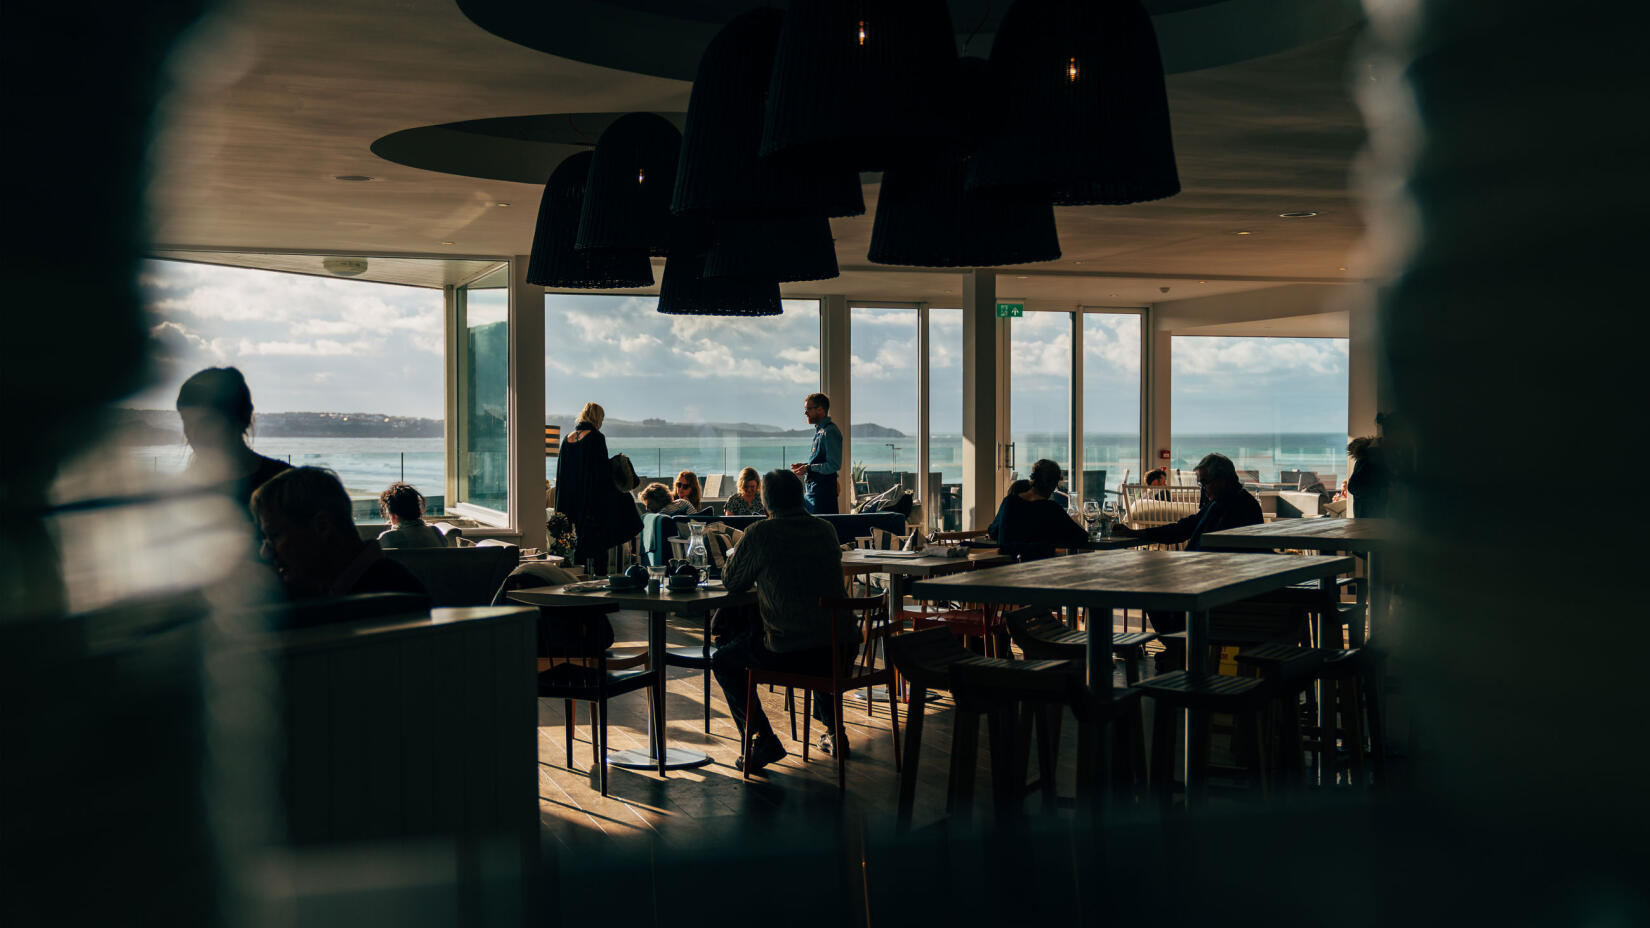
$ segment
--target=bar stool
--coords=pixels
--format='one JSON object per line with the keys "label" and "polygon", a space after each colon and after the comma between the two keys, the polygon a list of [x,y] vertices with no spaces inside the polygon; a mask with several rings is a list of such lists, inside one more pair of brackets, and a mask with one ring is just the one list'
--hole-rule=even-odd
{"label": "bar stool", "polygon": [[[1163,809],[1166,813],[1172,804],[1172,771],[1174,748],[1171,742],[1174,710],[1233,714],[1251,746],[1250,767],[1264,800],[1269,796],[1264,745],[1261,735],[1261,721],[1274,696],[1270,683],[1262,679],[1209,674],[1193,675],[1185,671],[1173,671],[1142,680],[1135,688],[1144,696],[1155,700],[1151,773]],[[1194,769],[1188,765],[1188,781],[1206,777],[1207,769]],[[1191,732],[1192,737],[1207,738],[1207,731]],[[1188,806],[1194,790],[1187,788]]]}
{"label": "bar stool", "polygon": [[[1007,614],[1006,620],[1013,643],[1027,658],[1041,660],[1072,660],[1080,663],[1086,660],[1088,631],[1072,631],[1047,609],[1042,607],[1030,607]],[[1143,711],[1137,698],[1132,703],[1133,711],[1120,714],[1121,723],[1117,733],[1118,761],[1132,782],[1145,784],[1147,773]],[[1141,680],[1145,645],[1157,637],[1155,633],[1114,633],[1112,637],[1112,654],[1124,661],[1126,683],[1132,686]]]}
{"label": "bar stool", "polygon": [[1301,785],[1304,778],[1304,735],[1301,723],[1301,697],[1320,677],[1325,657],[1324,651],[1302,647],[1292,641],[1279,641],[1251,647],[1238,652],[1236,659],[1239,666],[1252,669],[1271,683],[1274,689],[1280,724],[1276,726],[1280,769],[1289,777],[1293,785]]}
{"label": "bar stool", "polygon": [[[1080,723],[1091,721],[1083,710],[1088,701],[1081,663],[1059,660],[1012,661],[972,657],[950,663],[947,667],[956,704],[951,771],[951,808],[957,811],[959,819],[966,821],[971,812],[977,759],[979,722],[982,717],[987,721],[993,805],[999,820],[1018,813],[1026,790],[1026,766],[1016,761],[1025,732],[1016,729],[1016,710],[1023,707],[1033,724],[1039,767],[1038,786],[1045,812],[1052,811],[1055,803],[1055,765],[1059,740],[1049,716],[1069,706],[1080,712]],[[1094,764],[1083,761],[1093,753],[1093,736],[1081,737],[1079,766],[1090,772]]]}

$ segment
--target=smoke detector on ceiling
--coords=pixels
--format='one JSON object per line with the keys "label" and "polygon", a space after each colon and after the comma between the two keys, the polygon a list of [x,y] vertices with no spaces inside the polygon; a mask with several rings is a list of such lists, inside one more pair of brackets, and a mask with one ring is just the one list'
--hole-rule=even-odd
{"label": "smoke detector on ceiling", "polygon": [[328,272],[337,276],[352,277],[363,274],[369,268],[367,259],[354,258],[328,257],[323,259],[322,266]]}

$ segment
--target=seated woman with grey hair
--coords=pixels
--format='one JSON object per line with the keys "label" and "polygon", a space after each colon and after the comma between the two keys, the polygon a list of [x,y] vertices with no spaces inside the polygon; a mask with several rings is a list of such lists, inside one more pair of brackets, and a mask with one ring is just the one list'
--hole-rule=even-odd
{"label": "seated woman with grey hair", "polygon": [[762,501],[760,491],[760,479],[755,469],[751,467],[744,467],[738,475],[737,491],[725,502],[724,514],[729,516],[744,515],[766,516],[767,512]]}
{"label": "seated woman with grey hair", "polygon": [[670,488],[664,484],[655,482],[644,488],[640,493],[641,500],[647,512],[665,515],[690,514],[696,511],[687,499],[676,499],[672,497]]}
{"label": "seated woman with grey hair", "polygon": [[385,490],[379,497],[380,511],[392,527],[378,535],[378,543],[385,548],[447,547],[447,539],[439,530],[423,521],[426,502],[422,494],[409,484],[398,481]]}

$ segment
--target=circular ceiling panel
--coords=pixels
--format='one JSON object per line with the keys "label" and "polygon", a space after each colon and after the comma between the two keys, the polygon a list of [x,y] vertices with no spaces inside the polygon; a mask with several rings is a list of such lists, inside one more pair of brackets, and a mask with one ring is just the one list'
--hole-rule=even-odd
{"label": "circular ceiling panel", "polygon": [[[752,0],[454,0],[462,12],[478,26],[505,39],[556,56],[595,65],[665,78],[693,80],[700,54],[721,26],[743,11],[762,4]],[[1143,0],[1156,28],[1166,73],[1200,70],[1276,53],[1343,32],[1363,21],[1360,0]],[[949,5],[959,48],[965,54],[984,56],[989,52],[996,25],[1010,4],[1004,0],[951,0]]]}
{"label": "circular ceiling panel", "polygon": [[[487,118],[405,129],[385,136],[372,143],[371,152],[386,160],[412,167],[456,175],[543,185],[556,165],[576,151],[592,147],[606,127],[626,113],[567,113]],[[685,122],[685,113],[660,113],[680,130]]]}

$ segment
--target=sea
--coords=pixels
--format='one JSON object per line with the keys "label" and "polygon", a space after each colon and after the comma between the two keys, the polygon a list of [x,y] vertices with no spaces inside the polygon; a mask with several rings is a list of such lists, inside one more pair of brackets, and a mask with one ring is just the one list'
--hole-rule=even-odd
{"label": "sea", "polygon": [[[336,471],[353,497],[375,496],[394,481],[409,482],[433,499],[445,490],[445,458],[442,438],[280,437],[254,437],[254,450],[299,465],[325,466]],[[610,451],[626,453],[643,479],[672,476],[683,469],[700,474],[734,474],[747,465],[762,472],[805,460],[810,446],[802,438],[755,438],[731,436],[647,437],[608,437]],[[1190,470],[1205,453],[1219,451],[1232,457],[1238,469],[1257,471],[1260,481],[1276,481],[1282,469],[1318,472],[1327,486],[1346,477],[1345,435],[1325,433],[1262,434],[1230,433],[1175,436],[1169,461],[1148,464]],[[1137,435],[1091,432],[1084,436],[1085,468],[1106,470],[1106,486],[1114,490],[1128,472],[1131,481],[1140,479]],[[852,463],[873,470],[911,470],[917,457],[915,440],[877,437],[852,444]],[[1047,457],[1064,463],[1068,453],[1066,436],[1047,433],[1015,433],[1014,468],[1023,475],[1038,458]],[[930,451],[930,470],[939,473],[943,484],[962,481],[962,437],[955,434],[934,435]],[[165,473],[180,472],[188,462],[189,450],[181,441],[174,445],[134,446],[130,450],[143,468]],[[556,458],[545,458],[546,479],[554,478]]]}

